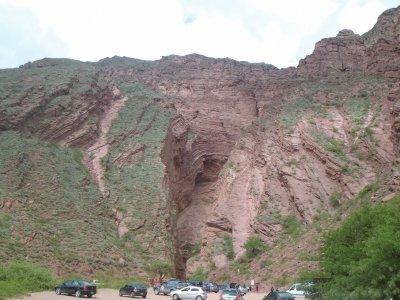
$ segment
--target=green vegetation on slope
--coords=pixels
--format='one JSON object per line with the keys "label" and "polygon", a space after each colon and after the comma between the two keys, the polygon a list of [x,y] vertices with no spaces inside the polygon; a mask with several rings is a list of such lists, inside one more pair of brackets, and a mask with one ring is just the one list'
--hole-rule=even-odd
{"label": "green vegetation on slope", "polygon": [[[127,225],[132,231],[124,236],[122,245],[130,254],[138,259],[137,263],[142,264],[154,254],[163,252],[171,246],[166,229],[165,219],[161,215],[168,216],[167,193],[163,185],[164,175],[164,166],[160,158],[160,154],[172,114],[153,101],[159,94],[137,83],[124,83],[119,86],[122,94],[128,97],[124,108],[113,122],[109,132],[108,139],[112,141],[109,155],[104,162],[106,171],[105,176],[107,186],[110,191],[111,199],[116,209],[124,215]],[[129,152],[133,149],[140,149],[134,153]]]}
{"label": "green vegetation on slope", "polygon": [[4,265],[2,265],[0,269],[0,299],[13,296],[21,296],[29,292],[35,292],[54,288],[56,281],[52,273],[49,269],[37,264],[26,262],[16,261],[12,261]]}
{"label": "green vegetation on slope", "polygon": [[[4,262],[14,258],[42,262],[49,265],[63,273],[74,271],[79,272],[84,265],[92,265],[92,269],[101,269],[116,265],[118,249],[112,246],[112,241],[116,238],[113,222],[110,218],[111,208],[103,201],[98,189],[80,160],[81,154],[78,150],[62,147],[54,143],[48,143],[32,138],[24,138],[20,134],[10,131],[0,133],[0,193],[1,205],[5,207],[0,216],[0,230],[6,234],[0,235],[0,262]],[[106,250],[108,255],[103,255]]]}
{"label": "green vegetation on slope", "polygon": [[400,209],[400,196],[387,203],[372,207],[366,206],[351,216],[337,229],[328,234],[322,249],[322,258],[321,263],[323,280],[319,288],[323,299],[384,299],[390,297],[397,300],[400,296],[400,267],[398,263],[400,244],[400,237],[399,232],[400,220],[398,216]]}
{"label": "green vegetation on slope", "polygon": [[53,66],[47,66],[39,68],[15,69],[0,70],[0,112],[6,116],[22,114],[28,108],[40,107],[44,104],[48,103],[48,110],[60,104],[65,107],[70,106],[72,99],[83,94],[95,94],[97,88],[104,88],[107,82],[98,74],[98,70],[95,65],[82,63],[77,61],[63,60],[55,60]]}

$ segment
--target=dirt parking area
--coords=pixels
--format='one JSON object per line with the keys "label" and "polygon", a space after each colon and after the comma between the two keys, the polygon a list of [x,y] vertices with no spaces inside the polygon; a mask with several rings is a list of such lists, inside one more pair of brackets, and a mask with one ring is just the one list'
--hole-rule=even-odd
{"label": "dirt parking area", "polygon": [[[44,291],[46,292],[33,293],[29,295],[22,298],[13,298],[8,300],[63,300],[76,299],[75,297],[66,295],[56,295],[54,291]],[[120,297],[118,291],[113,289],[99,289],[98,294],[94,295],[91,299],[98,300],[120,300],[133,299],[127,296]],[[169,300],[172,299],[168,296],[159,295],[155,295],[152,289],[148,289],[147,300]],[[259,293],[249,293],[244,296],[244,300],[261,300],[266,294],[261,292]],[[208,297],[207,300],[218,300],[219,293],[208,293]],[[144,299],[139,297],[135,297],[135,299]],[[84,297],[80,299],[90,299],[88,298]]]}
{"label": "dirt parking area", "polygon": [[[33,293],[22,298],[12,298],[7,300],[63,300],[76,299],[75,297],[66,295],[56,295],[54,291],[46,291],[44,292]],[[133,299],[129,296],[120,297],[118,290],[112,289],[99,289],[97,294],[90,298],[84,297],[80,299],[110,300],[120,300]],[[168,296],[160,295],[155,295],[152,289],[149,288],[146,300],[168,300],[172,299]],[[248,293],[244,296],[244,300],[261,300],[267,293],[260,292],[258,293]],[[219,293],[208,293],[208,297],[207,300],[218,300]],[[304,297],[298,297],[294,300],[304,300]],[[136,297],[134,299],[144,299],[141,297]]]}

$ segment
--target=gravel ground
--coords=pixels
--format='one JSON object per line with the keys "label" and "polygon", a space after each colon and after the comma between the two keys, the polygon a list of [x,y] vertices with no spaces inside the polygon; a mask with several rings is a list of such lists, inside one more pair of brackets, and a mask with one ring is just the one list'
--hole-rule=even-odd
{"label": "gravel ground", "polygon": [[[73,299],[76,297],[64,295],[56,295],[54,291],[44,291],[46,292],[33,293],[29,295],[22,298],[13,298],[8,300],[58,300],[62,299],[65,300]],[[98,294],[94,295],[91,299],[100,300],[122,300],[131,299],[129,296],[119,297],[118,290],[110,289],[99,289]],[[170,296],[155,295],[152,289],[148,289],[147,300],[170,300]],[[266,294],[261,292],[259,293],[249,293],[244,296],[244,300],[261,300]],[[218,300],[218,293],[208,293],[208,297],[207,300]],[[143,297],[135,297],[139,300]],[[84,297],[81,299],[90,299],[85,297]]]}

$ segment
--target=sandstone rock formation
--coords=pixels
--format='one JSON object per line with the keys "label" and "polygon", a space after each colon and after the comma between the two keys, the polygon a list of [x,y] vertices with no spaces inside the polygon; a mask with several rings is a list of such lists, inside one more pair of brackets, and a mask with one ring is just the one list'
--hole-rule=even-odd
{"label": "sandstone rock formation", "polygon": [[[154,256],[172,258],[176,276],[182,278],[199,268],[211,270],[213,263],[222,269],[230,261],[219,247],[225,237],[231,237],[235,259],[244,255],[244,245],[250,236],[256,235],[271,246],[281,238],[287,220],[294,220],[300,227],[310,224],[323,215],[331,215],[369,184],[379,182],[383,187],[376,196],[399,192],[397,181],[400,132],[400,53],[399,49],[400,21],[400,7],[386,11],[372,30],[361,36],[355,34],[350,30],[342,30],[336,37],[324,39],[317,43],[314,52],[299,62],[298,68],[278,69],[268,64],[253,64],[226,59],[214,59],[195,54],[184,56],[169,56],[153,63],[118,57],[104,59],[95,64],[73,63],[48,59],[24,65],[12,75],[25,87],[18,91],[16,87],[3,97],[0,113],[0,131],[12,130],[83,150],[85,163],[102,194],[100,205],[107,205],[114,222],[116,235],[121,242],[118,261],[126,261],[131,244],[140,244],[142,250],[150,255],[136,260],[142,262]],[[55,83],[47,82],[53,75],[29,77],[30,72],[41,69],[51,73],[58,70],[66,76]]]}

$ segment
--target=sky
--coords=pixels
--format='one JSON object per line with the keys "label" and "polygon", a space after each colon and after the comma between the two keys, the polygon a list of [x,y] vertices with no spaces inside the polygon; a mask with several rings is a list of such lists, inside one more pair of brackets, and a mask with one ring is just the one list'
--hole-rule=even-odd
{"label": "sky", "polygon": [[312,53],[316,42],[323,38],[334,37],[341,29],[350,29],[360,35],[371,29],[375,24],[379,15],[387,9],[396,7],[400,4],[398,0],[226,0],[0,0],[0,68],[13,68],[25,63],[46,57],[69,58],[85,61],[97,61],[105,57],[124,56],[146,60],[157,60],[164,56],[173,54],[180,55],[195,53],[217,58],[230,58],[241,61],[268,63],[280,68],[298,65],[299,60]]}

